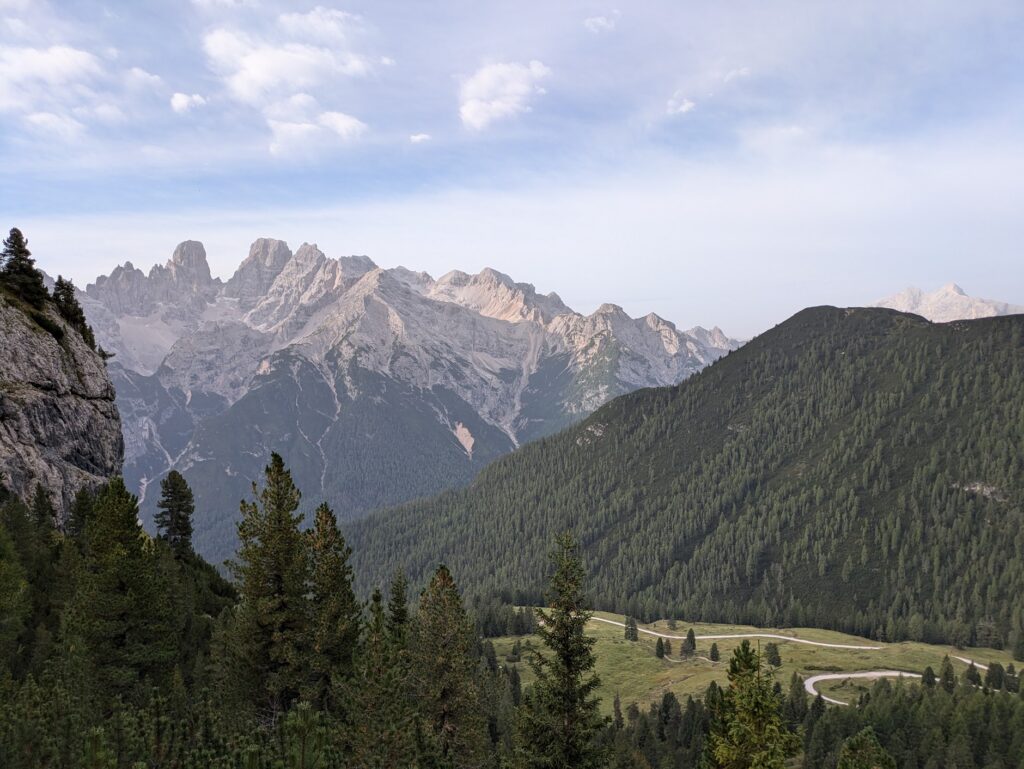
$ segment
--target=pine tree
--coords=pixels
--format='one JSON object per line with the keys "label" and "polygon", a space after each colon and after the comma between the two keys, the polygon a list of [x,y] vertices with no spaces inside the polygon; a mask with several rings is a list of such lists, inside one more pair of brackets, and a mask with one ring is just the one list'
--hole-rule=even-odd
{"label": "pine tree", "polygon": [[931,666],[927,666],[922,675],[922,685],[929,688],[934,688],[937,682],[936,674]]}
{"label": "pine tree", "polygon": [[87,488],[82,488],[77,492],[70,508],[68,517],[65,526],[65,532],[75,540],[79,540],[84,534],[87,522],[91,516],[94,502],[94,494]]}
{"label": "pine tree", "polygon": [[18,637],[24,630],[24,624],[29,615],[31,607],[30,592],[24,569],[19,561],[13,542],[2,522],[0,522],[0,679],[2,679],[4,669],[11,669]]}
{"label": "pine tree", "polygon": [[768,665],[775,668],[782,666],[782,661],[778,646],[775,642],[770,642],[766,644],[764,657]]}
{"label": "pine tree", "polygon": [[709,657],[712,662],[716,662],[720,660],[720,652],[717,643],[712,643],[710,650]]}
{"label": "pine tree", "polygon": [[0,262],[2,266],[0,273],[0,282],[27,304],[37,309],[41,309],[49,295],[45,286],[42,274],[34,267],[35,263],[27,246],[27,241],[19,229],[11,228],[8,238],[3,241],[3,249],[0,253]]}
{"label": "pine tree", "polygon": [[381,594],[377,589],[370,600],[370,616],[357,660],[355,678],[350,689],[352,693],[350,710],[353,724],[350,737],[351,765],[371,769],[385,769],[416,766],[417,752],[416,735],[417,717],[409,696],[408,666],[404,660],[405,650],[397,647],[388,626],[390,617],[386,616]]}
{"label": "pine tree", "polygon": [[473,625],[466,613],[457,587],[448,569],[442,565],[437,570],[421,596],[410,644],[412,685],[424,726],[424,750],[444,765],[451,765],[459,769],[479,766],[483,759],[487,742],[487,726],[480,704],[480,696],[476,680],[476,665],[472,654],[475,644],[475,633]]}
{"label": "pine tree", "polygon": [[240,543],[237,562],[230,564],[239,586],[240,597],[232,647],[236,670],[232,685],[248,691],[239,705],[255,707],[260,718],[271,723],[295,702],[308,678],[309,602],[307,596],[309,563],[306,539],[300,530],[301,514],[295,514],[301,496],[280,456],[274,453],[264,472],[265,487],[253,484],[254,501],[241,503],[242,520],[237,524]]}
{"label": "pine tree", "polygon": [[551,655],[535,652],[529,661],[536,680],[527,692],[521,712],[519,757],[523,768],[582,769],[605,766],[607,760],[606,749],[597,741],[602,727],[598,698],[593,695],[600,682],[594,671],[595,659],[593,651],[594,639],[585,635],[586,625],[592,615],[587,609],[583,586],[585,573],[577,552],[578,546],[570,534],[562,534],[550,559],[554,567],[548,598],[550,611],[537,610],[538,634]]}
{"label": "pine tree", "polygon": [[168,542],[177,557],[183,557],[192,552],[192,519],[195,509],[193,493],[185,479],[178,471],[172,469],[161,482],[161,497],[157,504],[158,511],[154,518],[160,537]]}
{"label": "pine tree", "polygon": [[655,652],[655,656],[660,659],[664,658],[665,654],[664,641],[660,637],[656,639]]}
{"label": "pine tree", "polygon": [[408,614],[408,606],[407,597],[408,583],[403,571],[399,570],[393,577],[390,587],[387,609],[387,632],[393,643],[399,647],[404,648],[407,636]]}
{"label": "pine tree", "polygon": [[351,552],[339,530],[334,513],[325,503],[316,509],[314,526],[309,535],[311,577],[309,594],[312,626],[312,645],[310,659],[311,677],[307,697],[318,709],[333,708],[336,704],[331,694],[340,684],[352,677],[361,629],[361,607],[352,588],[353,574],[349,561]]}
{"label": "pine tree", "polygon": [[975,686],[982,686],[982,679],[980,673],[972,661],[969,665],[964,677],[965,681]]}
{"label": "pine tree", "polygon": [[839,754],[838,761],[836,765],[837,769],[896,769],[896,763],[892,756],[880,745],[873,729],[869,726],[845,741]]}
{"label": "pine tree", "polygon": [[956,686],[956,676],[951,661],[947,655],[943,660],[940,673],[940,682],[943,689],[948,693],[952,693]]}
{"label": "pine tree", "polygon": [[682,647],[682,651],[683,655],[688,657],[693,655],[696,651],[696,638],[693,630],[691,627],[687,633],[685,640]]}
{"label": "pine tree", "polygon": [[72,327],[78,331],[87,345],[92,349],[97,349],[93,331],[87,322],[85,315],[75,294],[75,288],[72,281],[64,278],[59,275],[55,282],[53,293],[53,301],[59,313]]}
{"label": "pine tree", "polygon": [[672,644],[670,639],[664,639],[664,653],[666,657],[671,657],[672,653]]}
{"label": "pine tree", "polygon": [[751,649],[748,641],[744,640],[735,651],[729,667],[729,684],[711,738],[712,754],[720,769],[784,769],[787,759],[798,750],[798,739],[786,728],[779,706],[779,699],[774,691],[771,671],[762,669],[759,655]]}
{"label": "pine tree", "polygon": [[88,543],[82,575],[66,623],[72,637],[81,639],[104,687],[110,695],[129,692],[143,683],[165,681],[174,667],[180,630],[175,623],[175,612],[171,595],[174,585],[161,580],[158,571],[158,557],[139,524],[137,500],[126,488],[121,478],[114,478],[96,497],[94,514],[87,524],[86,535]]}

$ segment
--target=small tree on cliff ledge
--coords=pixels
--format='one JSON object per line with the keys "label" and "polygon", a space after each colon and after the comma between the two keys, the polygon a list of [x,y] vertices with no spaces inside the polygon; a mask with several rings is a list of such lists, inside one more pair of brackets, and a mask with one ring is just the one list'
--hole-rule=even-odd
{"label": "small tree on cliff ledge", "polygon": [[12,228],[8,236],[3,242],[3,248],[0,254],[0,282],[29,305],[38,309],[42,308],[49,295],[44,283],[42,275],[35,267],[35,263],[27,246],[27,241],[19,228]]}

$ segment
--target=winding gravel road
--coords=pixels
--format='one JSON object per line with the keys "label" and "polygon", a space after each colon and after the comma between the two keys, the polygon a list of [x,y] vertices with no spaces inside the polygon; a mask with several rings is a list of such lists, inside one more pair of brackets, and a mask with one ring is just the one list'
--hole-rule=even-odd
{"label": "winding gravel road", "polygon": [[904,671],[886,670],[860,672],[823,674],[810,677],[804,681],[804,688],[811,696],[820,696],[827,702],[837,705],[847,706],[849,703],[819,693],[816,689],[816,684],[829,680],[865,679],[874,680],[881,678],[921,678],[921,675]]}
{"label": "winding gravel road", "polygon": [[[695,635],[696,640],[714,640],[752,638],[768,638],[820,647],[855,650],[879,650],[884,647],[878,646],[841,644],[813,641],[792,636],[770,633],[742,633],[738,634],[725,634]],[[682,636],[662,633],[644,628],[638,626],[638,631],[652,636],[670,639],[685,640],[686,636]],[[594,616],[590,620],[625,628],[625,623]]]}

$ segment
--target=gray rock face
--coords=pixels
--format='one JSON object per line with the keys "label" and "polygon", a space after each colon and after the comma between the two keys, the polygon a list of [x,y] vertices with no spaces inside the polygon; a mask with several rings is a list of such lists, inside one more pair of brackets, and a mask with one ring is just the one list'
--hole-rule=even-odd
{"label": "gray rock face", "polygon": [[50,321],[64,331],[60,341],[4,297],[0,296],[0,407],[0,469],[7,487],[26,500],[38,483],[54,493],[53,502],[59,511],[66,512],[79,489],[96,486],[121,472],[124,453],[121,425],[115,402],[115,392],[101,357],[84,344],[79,334],[65,323],[51,307],[44,312]]}
{"label": "gray rock face", "polygon": [[238,299],[240,307],[245,310],[251,309],[267,293],[274,281],[292,257],[292,253],[284,241],[266,238],[260,238],[252,244],[249,254],[225,286],[224,296]]}

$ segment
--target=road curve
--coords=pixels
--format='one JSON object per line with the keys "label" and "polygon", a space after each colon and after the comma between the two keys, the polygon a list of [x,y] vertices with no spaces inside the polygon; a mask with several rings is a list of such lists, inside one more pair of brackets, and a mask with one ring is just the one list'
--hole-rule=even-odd
{"label": "road curve", "polygon": [[[881,646],[856,645],[819,642],[786,635],[767,633],[741,633],[739,634],[725,634],[695,635],[696,640],[720,640],[727,639],[760,638],[776,639],[784,641],[820,647],[855,650],[881,650]],[[644,628],[638,627],[638,632],[657,637],[676,640],[685,640],[686,636],[666,634]],[[591,620],[621,627],[625,627],[625,623],[594,616]]]}
{"label": "road curve", "polygon": [[821,696],[824,701],[837,705],[847,706],[849,703],[821,694],[815,688],[818,683],[829,680],[866,679],[875,680],[881,678],[922,678],[919,674],[902,671],[885,670],[860,672],[821,674],[805,679],[804,684],[805,689],[811,696]]}
{"label": "road curve", "polygon": [[973,664],[977,668],[984,671],[988,671],[988,666],[971,659],[954,655],[950,655],[952,659],[957,660],[969,665]]}

